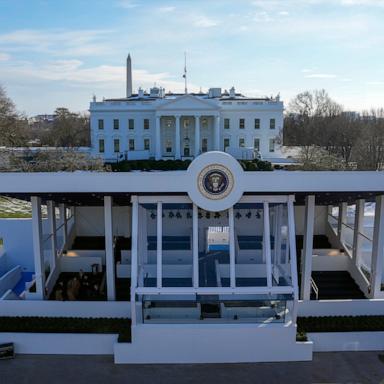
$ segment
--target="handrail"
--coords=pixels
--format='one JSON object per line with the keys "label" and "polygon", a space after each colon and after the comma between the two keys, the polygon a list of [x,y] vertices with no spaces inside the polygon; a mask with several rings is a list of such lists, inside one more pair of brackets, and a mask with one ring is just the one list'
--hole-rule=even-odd
{"label": "handrail", "polygon": [[315,282],[311,276],[310,283],[311,281],[311,287],[313,290],[315,294],[316,298],[317,301],[319,298],[319,290]]}
{"label": "handrail", "polygon": [[[355,230],[354,226],[352,226],[344,222],[343,222],[340,224],[352,230],[353,231]],[[372,239],[363,233],[359,232],[359,236],[360,235],[366,239],[367,240],[371,242],[374,240]],[[338,220],[338,217],[333,216],[332,214],[328,214],[328,216],[333,218],[337,220]]]}

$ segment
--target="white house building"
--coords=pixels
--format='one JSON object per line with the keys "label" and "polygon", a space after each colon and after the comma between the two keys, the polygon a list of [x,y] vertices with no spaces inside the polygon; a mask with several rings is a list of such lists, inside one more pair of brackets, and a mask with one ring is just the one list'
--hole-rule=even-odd
{"label": "white house building", "polygon": [[127,93],[125,98],[96,101],[96,97],[90,104],[92,154],[103,157],[106,161],[116,161],[126,159],[192,159],[203,153],[214,150],[228,152],[238,159],[251,159],[258,155],[267,160],[281,157],[278,137],[283,125],[283,103],[278,96],[274,98],[256,98],[248,97],[236,92],[234,86],[228,91],[218,88],[210,88],[208,92],[179,94],[165,92],[164,88],[153,86],[148,93],[140,88],[137,93],[132,94],[131,57],[127,57]]}

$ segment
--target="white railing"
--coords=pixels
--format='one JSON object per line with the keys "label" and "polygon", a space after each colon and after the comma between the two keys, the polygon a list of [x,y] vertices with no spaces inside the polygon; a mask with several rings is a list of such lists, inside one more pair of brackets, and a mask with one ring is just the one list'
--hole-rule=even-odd
{"label": "white railing", "polygon": [[319,298],[319,290],[316,284],[312,278],[311,277],[310,284],[311,282],[311,287],[312,289],[315,294],[316,300],[320,299]]}

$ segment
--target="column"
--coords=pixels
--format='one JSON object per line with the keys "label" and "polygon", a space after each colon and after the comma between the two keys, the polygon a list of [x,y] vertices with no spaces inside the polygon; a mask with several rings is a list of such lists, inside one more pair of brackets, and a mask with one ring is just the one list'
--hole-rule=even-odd
{"label": "column", "polygon": [[50,271],[51,273],[54,269],[56,265],[57,251],[57,243],[56,224],[55,203],[52,201],[47,201],[47,206],[48,220],[49,226],[50,240],[51,248],[50,267]]}
{"label": "column", "polygon": [[214,149],[215,151],[219,151],[220,149],[220,117],[221,116],[218,115],[214,116]]}
{"label": "column", "polygon": [[372,298],[378,298],[381,292],[382,274],[383,269],[384,247],[384,195],[376,196],[376,202],[374,224],[372,252],[371,277],[371,288],[370,293]]}
{"label": "column", "polygon": [[192,216],[193,224],[193,287],[198,289],[199,285],[199,251],[198,246],[199,248],[198,239],[198,208],[196,204],[193,204],[193,212]]}
{"label": "column", "polygon": [[41,198],[36,196],[31,196],[32,210],[32,229],[33,241],[34,263],[35,272],[36,290],[36,294],[37,298],[43,300],[45,297],[45,278],[44,255],[43,244],[42,237],[43,239],[42,226],[41,203]]}
{"label": "column", "polygon": [[305,207],[304,228],[304,232],[303,249],[301,257],[301,264],[302,268],[301,273],[301,296],[300,294],[302,300],[310,300],[311,286],[312,259],[313,253],[313,242],[314,228],[315,206],[315,195],[308,195],[305,199]]}
{"label": "column", "polygon": [[352,253],[353,263],[356,265],[359,256],[361,252],[361,238],[358,234],[363,232],[364,220],[364,216],[365,200],[363,199],[358,199],[356,202],[355,218],[354,222],[353,245],[353,249]]}
{"label": "column", "polygon": [[195,142],[194,157],[197,157],[200,153],[200,117],[201,116],[197,115],[195,117]]}
{"label": "column", "polygon": [[179,159],[181,158],[180,143],[180,115],[176,115],[175,118],[176,118],[175,133],[175,159]]}
{"label": "column", "polygon": [[236,285],[236,280],[235,261],[236,257],[235,256],[235,239],[234,218],[234,211],[232,206],[228,211],[229,215],[228,214],[229,224],[229,235],[230,265],[230,287],[235,289]]}
{"label": "column", "polygon": [[269,207],[269,203],[264,201],[263,206],[263,227],[264,225],[263,232],[263,253],[266,263],[267,284],[268,288],[272,288],[272,270],[271,255],[270,232],[270,228]]}
{"label": "column", "polygon": [[61,231],[63,238],[63,244],[62,249],[65,250],[66,250],[67,246],[67,240],[68,236],[67,229],[67,220],[66,209],[65,204],[60,204],[59,207],[59,214],[60,218],[59,225],[61,227]]}
{"label": "column", "polygon": [[161,288],[162,286],[162,202],[158,202],[157,205],[157,288]]}
{"label": "column", "polygon": [[130,299],[131,303],[131,321],[133,326],[136,325],[136,309],[135,292],[137,285],[138,261],[138,217],[139,219],[138,210],[138,197],[133,195],[131,199],[132,205],[132,211],[131,244],[131,295]]}
{"label": "column", "polygon": [[343,223],[347,222],[346,221],[347,215],[347,203],[343,202],[344,203],[339,204],[339,208],[338,225],[338,237],[341,244],[343,244],[343,236],[344,228]]}
{"label": "column", "polygon": [[156,116],[155,133],[155,158],[156,160],[160,160],[162,158],[161,151],[161,116]]}
{"label": "column", "polygon": [[113,201],[111,196],[104,196],[104,210],[105,232],[105,241],[106,263],[106,273],[107,293],[107,297],[108,301],[115,301],[115,270],[114,249],[113,226]]}
{"label": "column", "polygon": [[287,203],[288,213],[288,227],[289,249],[291,269],[291,276],[292,284],[294,292],[294,301],[292,311],[292,321],[295,325],[296,322],[298,305],[298,286],[297,267],[296,246],[295,227],[294,204],[293,206],[294,199],[294,195],[290,195]]}
{"label": "column", "polygon": [[[275,218],[276,224],[276,236],[274,241],[275,245],[275,250],[277,251],[278,250],[276,263],[281,265],[282,263],[282,254],[281,250],[282,242],[281,230],[282,224],[282,218],[283,208],[281,204],[280,203],[277,207],[276,212],[276,220]],[[286,257],[284,261],[286,265],[288,262],[288,258]]]}

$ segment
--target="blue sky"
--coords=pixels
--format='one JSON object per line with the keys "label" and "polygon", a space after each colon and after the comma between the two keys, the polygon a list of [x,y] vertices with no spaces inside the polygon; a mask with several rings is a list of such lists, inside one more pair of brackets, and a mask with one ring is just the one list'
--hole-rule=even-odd
{"label": "blue sky", "polygon": [[155,83],[173,91],[183,91],[182,71],[185,50],[188,56],[188,76],[189,90],[205,89],[216,85],[228,90],[234,84],[236,90],[252,96],[276,95],[279,91],[286,104],[296,93],[309,89],[324,88],[347,109],[360,110],[384,105],[384,0],[110,0],[0,0],[0,81],[20,110],[29,114],[50,113],[58,106],[64,106],[76,111],[86,111],[93,93],[99,98],[125,96],[125,60],[128,52],[132,54],[133,64],[134,90],[141,86],[147,89]]}

